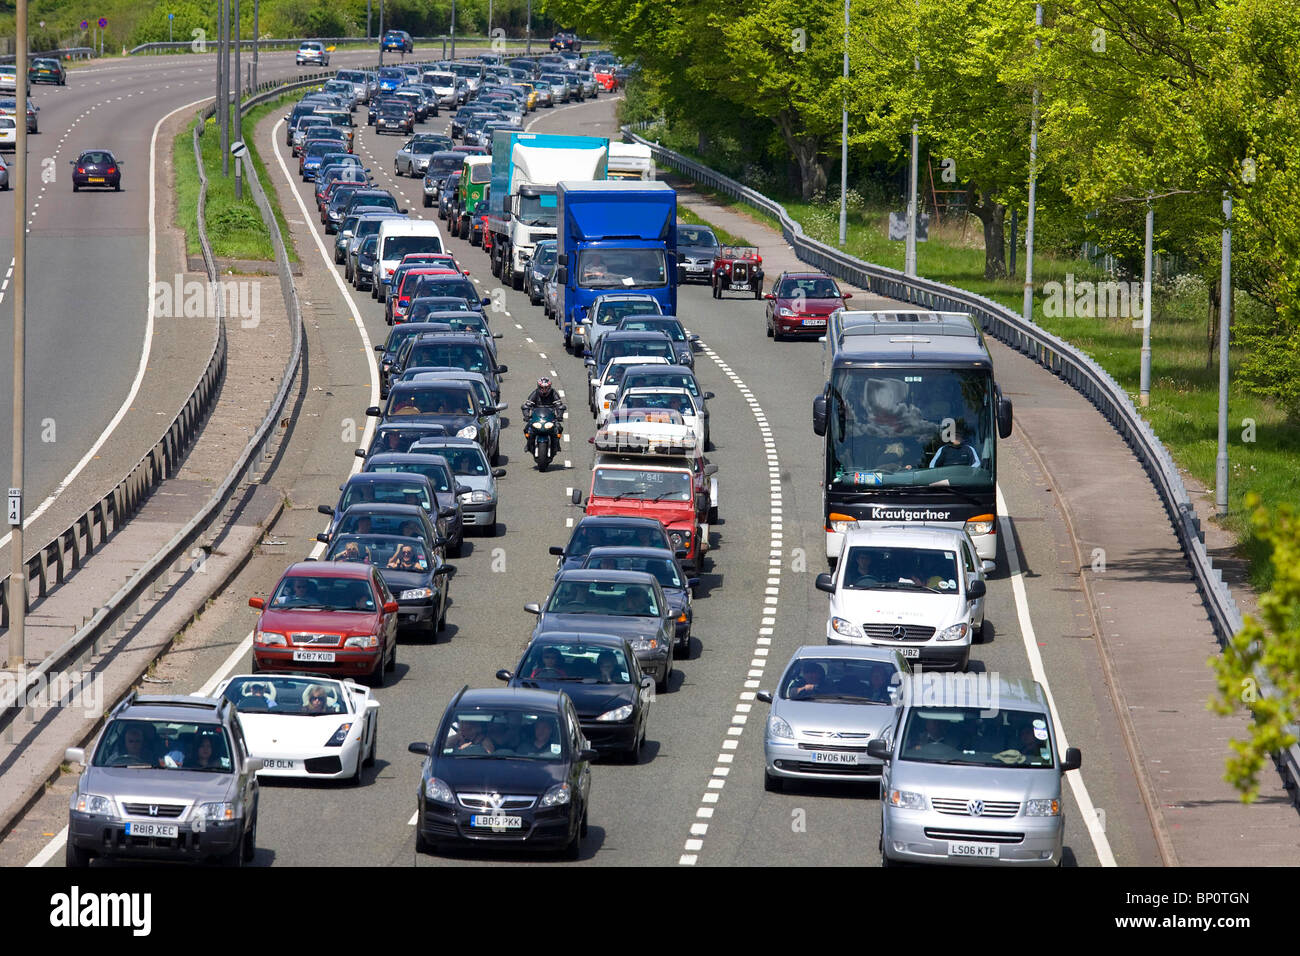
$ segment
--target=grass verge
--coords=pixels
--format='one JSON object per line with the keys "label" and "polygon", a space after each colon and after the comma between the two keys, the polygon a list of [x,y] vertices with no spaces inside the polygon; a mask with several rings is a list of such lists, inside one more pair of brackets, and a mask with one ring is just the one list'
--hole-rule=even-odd
{"label": "grass verge", "polygon": [[691,210],[678,205],[678,218],[681,223],[692,225],[700,225],[709,226],[714,232],[721,245],[736,246],[748,246],[755,245],[746,239],[710,223]]}
{"label": "grass verge", "polygon": [[[1209,305],[1204,281],[1185,275],[1158,285],[1152,298],[1151,348],[1152,356],[1150,407],[1138,409],[1169,449],[1179,467],[1210,490],[1216,483],[1218,386],[1217,353],[1210,353],[1207,324]],[[1250,585],[1262,591],[1272,584],[1270,548],[1252,534],[1243,501],[1246,494],[1256,492],[1267,507],[1300,500],[1300,425],[1289,421],[1276,403],[1233,384],[1229,392],[1229,512],[1222,519],[1203,512],[1203,519],[1216,520],[1236,537],[1238,554],[1248,563]],[[1085,260],[1041,254],[1035,256],[1034,321],[1096,360],[1138,402],[1142,332],[1129,317],[1046,315],[1044,286],[1072,275],[1075,283],[1109,279]],[[1023,276],[994,280],[984,279],[985,256],[979,222],[971,218],[967,224],[931,224],[928,242],[917,245],[918,275],[981,294],[1019,313],[1023,306]],[[903,269],[904,243],[887,239],[888,210],[861,208],[849,211],[846,251],[860,259],[899,270]],[[816,204],[774,195],[810,237],[838,246],[838,203]],[[732,198],[698,189],[708,197],[780,232],[779,221]],[[1242,294],[1235,301],[1237,320],[1263,307]],[[1243,353],[1232,348],[1229,380]]]}
{"label": "grass verge", "polygon": [[[216,119],[208,119],[200,144],[208,183],[205,226],[216,258],[269,261],[274,258],[273,247],[250,189],[245,188],[243,198],[236,200],[233,164],[229,178],[222,176],[220,144]],[[192,144],[197,117],[176,138],[172,147],[177,192],[176,225],[185,230],[187,255],[200,256],[201,251],[195,222],[199,185]],[[291,261],[296,261],[297,254],[266,169],[250,135],[246,139],[252,164],[267,193]],[[283,108],[283,100],[298,97],[293,93],[270,103],[260,105],[243,118],[245,129],[251,132],[258,121],[269,113]]]}

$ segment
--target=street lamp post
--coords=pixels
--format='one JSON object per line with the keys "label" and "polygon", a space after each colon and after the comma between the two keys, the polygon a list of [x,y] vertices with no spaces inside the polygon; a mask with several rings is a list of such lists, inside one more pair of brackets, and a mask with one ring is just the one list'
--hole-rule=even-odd
{"label": "street lamp post", "polygon": [[230,176],[229,163],[229,98],[230,94],[229,27],[230,0],[219,0],[219,27],[218,58],[220,62],[219,69],[219,81],[217,109],[223,177]]}
{"label": "street lamp post", "polygon": [[526,56],[531,55],[531,26],[532,0],[528,0],[527,9],[526,34]]}
{"label": "street lamp post", "polygon": [[378,59],[378,64],[382,67],[384,62],[383,57],[384,51],[383,47],[384,25],[384,0],[380,0],[380,10],[377,34],[380,39],[380,43]]}
{"label": "street lamp post", "polygon": [[844,34],[843,77],[845,82],[842,115],[841,193],[839,231],[839,243],[842,248],[846,245],[847,227],[847,172],[848,150],[848,119],[847,100],[849,69],[850,0],[845,0],[844,13]]}
{"label": "street lamp post", "polygon": [[13,371],[12,468],[9,496],[9,522],[11,526],[11,574],[8,598],[9,616],[8,666],[20,671],[26,666],[25,621],[27,586],[24,552],[22,491],[24,478],[25,370],[25,281],[28,156],[25,106],[28,92],[28,61],[27,0],[17,0],[16,14],[15,103],[15,149],[13,171],[14,206]]}
{"label": "street lamp post", "polygon": [[1151,300],[1152,285],[1154,209],[1149,197],[1147,207],[1145,221],[1142,339],[1140,358],[1140,380],[1139,405],[1147,408],[1150,404],[1151,368],[1151,338],[1150,334],[1152,305]]}
{"label": "street lamp post", "polygon": [[[1030,175],[1028,191],[1028,203],[1026,226],[1026,268],[1023,295],[1023,315],[1027,322],[1033,322],[1033,275],[1034,231],[1036,200],[1036,164],[1039,110],[1039,89],[1036,81],[1033,90],[1033,102],[1031,118],[1030,163]],[[1036,4],[1035,26],[1041,29],[1043,20],[1042,4]],[[1036,50],[1041,48],[1041,42],[1036,35],[1035,42]]]}
{"label": "street lamp post", "polygon": [[455,50],[456,37],[455,33],[456,27],[456,0],[452,0],[451,12],[450,35],[450,57],[453,61],[456,57]]}
{"label": "street lamp post", "polygon": [[259,14],[260,0],[254,0],[254,34],[252,68],[251,88],[255,90],[258,84],[258,61],[260,40],[259,39]]}
{"label": "street lamp post", "polygon": [[1225,193],[1222,207],[1225,219],[1221,244],[1220,319],[1219,325],[1220,349],[1218,428],[1218,451],[1216,461],[1216,513],[1221,516],[1226,515],[1228,508],[1229,467],[1227,445],[1228,422],[1229,356],[1230,325],[1232,297],[1231,282],[1231,233],[1232,197]]}

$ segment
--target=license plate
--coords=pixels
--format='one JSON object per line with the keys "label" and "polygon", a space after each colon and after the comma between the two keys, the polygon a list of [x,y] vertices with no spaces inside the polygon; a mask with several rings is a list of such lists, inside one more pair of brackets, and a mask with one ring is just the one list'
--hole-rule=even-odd
{"label": "license plate", "polygon": [[489,828],[495,831],[514,829],[521,829],[523,824],[522,817],[516,816],[490,815],[472,815],[471,820],[471,826],[477,828]]}
{"label": "license plate", "polygon": [[825,326],[827,320],[823,319],[802,319],[802,325],[807,326]]}
{"label": "license plate", "polygon": [[856,753],[840,752],[813,752],[813,762],[817,764],[842,765],[855,765],[859,763],[862,755]]}
{"label": "license plate", "polygon": [[126,833],[131,836],[151,838],[178,838],[179,828],[176,824],[138,823],[126,823]]}
{"label": "license plate", "polygon": [[984,858],[991,859],[999,859],[999,848],[998,844],[956,842],[948,842],[948,855],[952,857]]}
{"label": "license plate", "polygon": [[730,287],[732,290],[741,291],[750,291],[750,286],[748,282],[733,282]]}
{"label": "license plate", "polygon": [[263,760],[263,768],[270,770],[293,770],[297,769],[297,761],[289,759],[273,758],[268,758]]}
{"label": "license plate", "polygon": [[105,177],[88,177],[88,182],[95,183],[101,183],[105,182]]}
{"label": "license plate", "polygon": [[318,651],[296,650],[293,652],[292,659],[296,662],[312,662],[331,663],[335,662],[335,653],[331,651]]}
{"label": "license plate", "polygon": [[920,652],[919,648],[911,647],[899,649],[904,658],[913,659],[918,659]]}

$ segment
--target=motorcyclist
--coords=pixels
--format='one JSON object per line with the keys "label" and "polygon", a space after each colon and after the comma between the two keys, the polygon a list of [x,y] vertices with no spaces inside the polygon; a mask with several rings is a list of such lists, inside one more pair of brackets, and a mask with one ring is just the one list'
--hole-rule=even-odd
{"label": "motorcyclist", "polygon": [[[537,386],[524,402],[522,408],[525,419],[526,452],[531,455],[534,451],[534,437],[531,430],[531,422],[527,419],[533,408],[537,406],[551,406],[557,408],[561,419],[565,406],[548,377],[542,377],[537,381]],[[557,435],[562,429],[562,424],[557,421]]]}

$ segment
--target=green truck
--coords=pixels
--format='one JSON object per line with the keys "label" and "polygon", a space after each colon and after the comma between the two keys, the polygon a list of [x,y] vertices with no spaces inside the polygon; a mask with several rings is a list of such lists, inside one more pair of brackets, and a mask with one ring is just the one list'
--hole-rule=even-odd
{"label": "green truck", "polygon": [[491,156],[467,156],[461,174],[456,198],[449,216],[449,232],[461,239],[471,239],[471,218],[480,201],[485,198],[486,190],[491,178]]}

